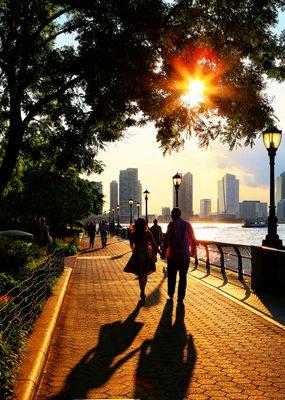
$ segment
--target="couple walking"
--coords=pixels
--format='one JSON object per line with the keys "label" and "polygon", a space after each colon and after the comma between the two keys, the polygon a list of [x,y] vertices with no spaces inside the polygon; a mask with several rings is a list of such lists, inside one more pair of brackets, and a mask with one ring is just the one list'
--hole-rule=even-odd
{"label": "couple walking", "polygon": [[171,216],[172,220],[168,226],[161,251],[153,237],[152,233],[148,230],[147,225],[144,219],[140,218],[136,221],[134,229],[130,236],[130,243],[133,253],[124,270],[126,272],[133,273],[138,276],[140,291],[141,305],[145,304],[145,289],[147,281],[147,276],[151,273],[155,271],[155,254],[159,253],[162,259],[167,258],[168,282],[168,295],[170,299],[173,299],[176,283],[177,272],[179,271],[178,302],[183,303],[186,288],[187,276],[190,260],[190,256],[195,254],[195,250],[196,246],[194,232],[191,224],[185,221],[181,217],[181,210],[177,207],[172,210]]}

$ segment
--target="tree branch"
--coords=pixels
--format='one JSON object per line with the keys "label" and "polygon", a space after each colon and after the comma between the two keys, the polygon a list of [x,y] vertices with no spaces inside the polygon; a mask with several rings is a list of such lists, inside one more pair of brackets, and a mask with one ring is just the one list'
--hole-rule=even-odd
{"label": "tree branch", "polygon": [[46,97],[42,98],[36,103],[34,105],[23,121],[24,128],[25,127],[27,127],[30,122],[34,117],[36,115],[41,111],[43,107],[51,101],[55,100],[56,98],[62,94],[68,89],[72,87],[82,79],[79,75],[78,77],[72,79],[56,91],[46,96]]}
{"label": "tree branch", "polygon": [[35,31],[34,36],[38,36],[44,29],[47,26],[56,19],[60,17],[62,15],[68,12],[73,10],[75,8],[73,7],[68,7],[66,8],[61,10],[56,13],[49,18],[42,24],[41,24],[39,28]]}

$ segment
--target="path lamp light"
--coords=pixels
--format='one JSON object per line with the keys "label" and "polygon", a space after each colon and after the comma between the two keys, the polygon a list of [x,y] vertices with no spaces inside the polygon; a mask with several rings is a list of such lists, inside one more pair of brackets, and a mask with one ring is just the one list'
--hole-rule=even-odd
{"label": "path lamp light", "polygon": [[114,223],[115,215],[115,210],[116,209],[112,208],[112,217]]}
{"label": "path lamp light", "polygon": [[146,218],[146,223],[148,226],[148,210],[147,206],[148,202],[148,195],[151,193],[146,189],[143,194],[144,194],[145,202],[145,216],[146,214],[145,220]]}
{"label": "path lamp light", "polygon": [[117,223],[119,226],[119,215],[120,207],[121,206],[117,205]]}
{"label": "path lamp light", "polygon": [[137,202],[136,206],[137,204],[137,218],[141,217],[140,216],[140,202]]}
{"label": "path lamp light", "polygon": [[176,207],[178,207],[178,193],[180,186],[182,182],[182,177],[177,173],[173,176],[172,180],[173,178],[173,183],[175,188],[176,194]]}
{"label": "path lamp light", "polygon": [[133,220],[132,212],[133,200],[131,199],[129,199],[130,213],[130,224],[132,224]]}
{"label": "path lamp light", "polygon": [[265,238],[262,242],[263,246],[275,248],[282,248],[282,240],[280,240],[277,231],[277,223],[278,221],[275,210],[276,210],[275,203],[275,180],[274,173],[275,157],[276,153],[281,141],[282,131],[275,128],[271,129],[268,129],[263,132],[263,141],[266,148],[268,152],[270,164],[270,200],[268,222],[268,232]]}

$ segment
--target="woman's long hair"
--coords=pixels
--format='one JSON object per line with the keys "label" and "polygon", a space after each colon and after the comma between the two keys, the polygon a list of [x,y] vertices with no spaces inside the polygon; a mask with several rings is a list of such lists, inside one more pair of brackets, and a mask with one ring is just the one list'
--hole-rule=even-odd
{"label": "woman's long hair", "polygon": [[144,239],[144,235],[147,229],[147,225],[145,219],[141,218],[138,218],[135,223],[134,228],[134,234],[133,232],[134,237],[134,241],[140,241]]}

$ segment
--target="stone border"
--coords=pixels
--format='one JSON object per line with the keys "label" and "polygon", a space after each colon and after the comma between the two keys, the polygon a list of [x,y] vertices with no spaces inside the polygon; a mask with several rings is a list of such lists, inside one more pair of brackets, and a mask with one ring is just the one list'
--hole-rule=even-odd
{"label": "stone border", "polygon": [[14,389],[14,398],[17,400],[31,400],[36,393],[45,365],[48,355],[49,349],[60,312],[63,301],[71,274],[73,268],[65,267],[62,275],[59,279],[41,314],[33,331],[26,344],[27,352],[19,366],[19,370]]}

